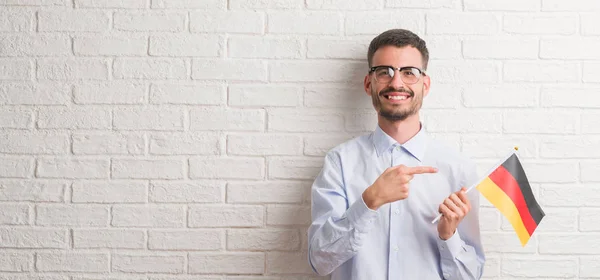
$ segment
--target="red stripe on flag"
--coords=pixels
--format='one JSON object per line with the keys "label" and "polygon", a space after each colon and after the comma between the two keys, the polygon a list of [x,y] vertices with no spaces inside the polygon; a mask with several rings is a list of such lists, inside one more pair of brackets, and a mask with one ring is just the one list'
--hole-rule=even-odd
{"label": "red stripe on flag", "polygon": [[521,190],[520,186],[511,173],[502,166],[500,166],[491,173],[489,177],[497,186],[503,190],[512,201],[514,203],[529,234],[532,235],[537,225],[530,213]]}

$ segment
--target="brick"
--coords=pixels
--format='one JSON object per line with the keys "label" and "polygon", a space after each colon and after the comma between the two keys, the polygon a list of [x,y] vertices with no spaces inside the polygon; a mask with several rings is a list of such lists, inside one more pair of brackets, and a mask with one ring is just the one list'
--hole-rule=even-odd
{"label": "brick", "polygon": [[202,251],[207,250],[220,250],[223,248],[224,238],[222,232],[218,230],[188,230],[184,231],[166,230],[149,230],[148,245],[150,250],[184,250],[188,251],[193,250],[198,250]]}
{"label": "brick", "polygon": [[183,227],[185,226],[185,212],[183,206],[152,205],[132,206],[120,205],[122,206],[113,206],[112,211],[112,220],[111,225],[114,227],[148,227],[161,228],[168,227],[172,228]]}
{"label": "brick", "polygon": [[267,250],[286,251],[299,250],[300,238],[297,230],[281,229],[233,229],[227,231],[227,250],[248,251],[260,251]]}
{"label": "brick", "polygon": [[600,133],[600,128],[599,130],[598,124],[600,124],[600,115],[596,113],[585,113],[581,115],[581,132],[584,134],[595,134]]}
{"label": "brick", "polygon": [[112,271],[115,271],[129,273],[165,273],[176,274],[185,272],[185,257],[180,255],[134,255],[116,254],[112,256]]}
{"label": "brick", "polygon": [[[482,279],[489,279],[486,277],[496,277],[500,276],[501,258],[496,256],[492,256],[486,255],[486,259],[484,265]],[[491,278],[494,279],[496,278]]]}
{"label": "brick", "polygon": [[166,131],[183,130],[184,122],[184,112],[180,109],[150,108],[131,108],[115,109],[113,112],[113,118],[114,128],[118,130],[162,130]]}
{"label": "brick", "polygon": [[212,10],[208,11],[190,12],[190,28],[191,32],[232,33],[262,34],[264,29],[265,21],[264,13],[255,11],[227,11]]}
{"label": "brick", "polygon": [[[599,18],[592,13],[593,14],[586,14],[584,13],[579,15],[581,20],[580,25],[581,23],[581,33],[584,35],[600,35],[600,32],[596,27],[600,25],[600,18]],[[0,26],[0,30],[2,29]],[[1,22],[0,25],[1,27]]]}
{"label": "brick", "polygon": [[[0,204],[0,225],[25,225],[29,224],[29,206],[22,204]],[[1,259],[0,257],[0,270],[2,270]]]}
{"label": "brick", "polygon": [[391,12],[367,11],[365,12],[350,12],[346,13],[344,25],[344,35],[376,35],[382,32],[382,30],[402,27],[418,34],[424,34],[425,20],[423,13],[415,13],[417,12],[406,13],[399,17],[397,12]]}
{"label": "brick", "polygon": [[[501,26],[501,19],[498,14],[482,13],[449,13],[431,13],[427,14],[427,33],[431,35],[493,35],[499,33]],[[477,25],[472,23],[477,22]]]}
{"label": "brick", "polygon": [[[460,39],[455,36],[446,36],[435,35],[431,36],[421,36],[425,41],[430,54],[437,59],[463,59],[462,48],[462,44]],[[435,1],[436,3],[439,1]]]}
{"label": "brick", "polygon": [[533,236],[523,248],[517,236],[514,232],[502,233],[489,232],[481,235],[481,239],[483,248],[486,248],[486,254],[500,253],[523,254],[535,254],[537,247],[537,235]]}
{"label": "brick", "polygon": [[484,86],[480,85],[470,85],[465,87],[462,97],[465,107],[482,108],[488,107],[491,108],[502,108],[513,107],[517,108],[534,107],[538,107],[538,101],[539,89],[537,86],[519,85],[499,85],[495,86],[489,85]]}
{"label": "brick", "polygon": [[308,257],[306,252],[267,252],[267,272],[277,274],[312,274],[313,271],[309,263],[305,261]]}
{"label": "brick", "polygon": [[125,82],[117,81],[109,81],[111,82],[99,83],[86,83],[74,85],[74,92],[73,90],[74,102],[77,104],[111,104],[115,105],[138,104],[144,103],[146,92],[146,86],[140,83]]}
{"label": "brick", "polygon": [[194,274],[264,274],[265,253],[253,253],[249,252],[247,253],[191,253],[189,256],[189,273]]}
{"label": "brick", "polygon": [[245,134],[243,135],[228,135],[227,140],[227,153],[230,155],[261,155],[265,156],[270,155],[298,155],[302,154],[302,149],[303,145],[301,136],[287,135],[259,134]]}
{"label": "brick", "polygon": [[188,227],[222,227],[226,228],[249,227],[262,227],[264,223],[264,210],[263,206],[233,205],[211,205],[207,206],[190,206],[188,218]]}
{"label": "brick", "polygon": [[34,259],[33,254],[29,253],[21,252],[2,252],[0,255],[0,271],[5,272],[22,272],[31,271],[33,266]]}
{"label": "brick", "polygon": [[274,109],[268,111],[268,130],[275,132],[336,132],[343,131],[344,127],[344,118],[342,113],[337,111],[331,111],[307,109]]}
{"label": "brick", "polygon": [[72,280],[147,280],[147,278],[142,276],[129,276],[129,274],[126,278],[122,278],[118,276],[117,276],[110,278],[106,278],[107,276],[101,277],[103,276],[74,276],[73,275]]}
{"label": "brick", "polygon": [[538,146],[535,137],[519,136],[506,136],[500,137],[493,135],[478,135],[474,136],[468,135],[462,135],[462,151],[474,158],[500,158],[506,154],[511,149],[516,145],[519,149],[518,153],[520,158],[536,158],[538,154],[537,149]]}
{"label": "brick", "polygon": [[596,62],[584,62],[583,65],[583,82],[591,82],[596,83],[600,82],[600,78],[597,74],[600,69],[600,63]]}
{"label": "brick", "polygon": [[268,14],[268,22],[267,33],[282,34],[299,34],[322,35],[339,35],[341,31],[341,18],[339,13],[329,12],[286,12],[272,12]]}
{"label": "brick", "polygon": [[498,59],[534,59],[538,58],[538,49],[539,43],[537,39],[506,37],[491,37],[493,38],[485,37],[487,38],[467,39],[463,41],[463,53],[465,58]]}
{"label": "brick", "polygon": [[[589,231],[593,231],[595,232],[600,231],[600,227],[598,223],[600,211],[596,209],[584,209],[579,209],[579,219],[578,223],[579,225],[578,230],[584,232]],[[573,214],[571,218],[576,219],[577,215]],[[577,220],[572,224],[577,225]]]}
{"label": "brick", "polygon": [[141,9],[146,8],[146,0],[129,0],[125,1],[121,0],[109,0],[100,2],[92,0],[75,0],[75,8],[113,8],[136,9]]}
{"label": "brick", "polygon": [[229,85],[229,91],[228,100],[230,106],[236,106],[253,107],[257,106],[264,107],[295,107],[300,105],[301,88],[293,86],[265,85],[251,85]]}
{"label": "brick", "polygon": [[110,14],[104,11],[82,10],[43,10],[38,12],[37,16],[38,18],[38,31],[42,32],[49,31],[60,31],[83,32],[103,32],[109,30]]}
{"label": "brick", "polygon": [[45,108],[41,108],[38,113],[37,124],[37,128],[48,129],[54,128],[57,129],[102,129],[106,130],[111,128],[111,114],[110,110],[91,107],[76,107],[64,108],[56,107],[54,108],[49,107]]}
{"label": "brick", "polygon": [[157,159],[113,159],[112,161],[111,170],[112,178],[135,179],[184,179],[184,165],[181,160]]}
{"label": "brick", "polygon": [[70,252],[66,253],[60,252],[41,252],[36,254],[36,267],[38,271],[47,272],[85,272],[94,273],[109,272],[109,257],[108,253],[78,253]]}
{"label": "brick", "polygon": [[25,129],[31,128],[33,121],[33,112],[30,110],[10,108],[6,108],[4,109],[0,109],[0,128]]}
{"label": "brick", "polygon": [[144,153],[144,137],[140,134],[131,134],[115,132],[103,132],[101,133],[74,133],[72,138],[73,140],[73,153],[77,155],[106,155],[104,154],[113,155],[119,154],[126,155],[140,155]]}
{"label": "brick", "polygon": [[134,12],[114,12],[114,29],[126,31],[152,31],[175,32],[180,32],[185,30],[185,26],[186,14],[182,12],[149,11],[148,11],[138,11]]}
{"label": "brick", "polygon": [[78,179],[103,179],[108,178],[110,164],[108,160],[100,159],[67,158],[45,158],[43,159],[38,159],[37,163],[36,176],[40,178],[55,178]]}
{"label": "brick", "polygon": [[[543,87],[542,92],[541,105],[545,107],[554,107],[577,108],[600,108],[600,102],[595,97],[594,92],[600,90],[598,87],[578,86],[567,87],[565,86],[555,86],[551,87]],[[582,116],[582,121],[586,121],[586,118]],[[565,98],[567,92],[570,98]]]}
{"label": "brick", "polygon": [[67,0],[2,0],[2,2],[0,2],[0,5],[19,6],[66,6],[71,3]]}
{"label": "brick", "polygon": [[442,0],[430,1],[408,0],[386,0],[385,7],[396,8],[455,8],[459,5],[458,1],[454,0]]}
{"label": "brick", "polygon": [[483,231],[498,231],[500,228],[501,223],[501,219],[498,210],[494,208],[483,208],[483,207],[479,209],[480,230]]}
{"label": "brick", "polygon": [[219,135],[202,132],[202,133],[189,133],[163,133],[159,134],[155,133],[149,136],[149,153],[159,155],[178,155],[182,154],[189,155],[219,155],[220,146]]}
{"label": "brick", "polygon": [[213,35],[187,35],[170,34],[168,35],[159,35],[150,37],[149,53],[152,56],[168,56],[179,57],[183,56],[204,57],[219,57],[223,51],[225,43],[225,40],[223,36]]}
{"label": "brick", "polygon": [[74,38],[74,43],[73,48],[75,55],[80,56],[145,56],[147,53],[147,44],[148,40],[146,36],[139,35],[127,34],[127,36],[110,35],[94,36],[78,36]]}
{"label": "brick", "polygon": [[143,203],[147,201],[148,192],[147,190],[146,183],[140,182],[126,182],[112,181],[108,182],[102,181],[75,181],[72,185],[72,203]]}
{"label": "brick", "polygon": [[[560,138],[546,138],[541,140],[540,151],[540,155],[545,158],[558,158],[562,159],[567,158],[596,158],[600,157],[600,151],[594,148],[600,144],[600,139],[597,137],[572,137],[564,136]],[[569,149],[565,149],[565,147],[569,147]]]}
{"label": "brick", "polygon": [[576,258],[569,258],[537,259],[512,258],[508,259],[503,259],[502,264],[502,276],[521,277],[551,277],[568,278],[578,275],[578,263]]}
{"label": "brick", "polygon": [[357,109],[372,108],[372,99],[363,91],[358,91],[355,87],[345,86],[311,86],[305,88],[304,97],[304,103],[305,107],[316,108],[346,108]]}
{"label": "brick", "polygon": [[229,8],[232,9],[248,10],[249,9],[300,9],[304,7],[304,1],[300,0],[250,0],[252,1],[244,0],[229,0]]}
{"label": "brick", "polygon": [[590,277],[592,278],[596,276],[598,271],[600,269],[599,265],[595,256],[590,256],[592,257],[580,257],[579,260],[579,276],[582,277]]}
{"label": "brick", "polygon": [[469,84],[476,82],[479,84],[484,83],[496,83],[500,81],[500,66],[497,62],[491,61],[459,61],[437,60],[429,62],[429,75],[436,78],[436,83],[445,83],[452,84],[459,80]]}
{"label": "brick", "polygon": [[577,0],[571,1],[568,3],[556,0],[542,0],[542,11],[572,11],[587,12],[600,11],[600,3],[593,1]]}
{"label": "brick", "polygon": [[296,39],[289,37],[230,37],[228,40],[228,56],[234,58],[277,58],[282,59],[286,58],[295,59],[303,57],[303,43],[300,39]]}
{"label": "brick", "polygon": [[374,0],[376,1],[366,0],[349,1],[339,0],[306,0],[306,6],[308,9],[319,10],[357,10],[361,11],[366,10],[379,10],[383,8],[383,0]]}
{"label": "brick", "polygon": [[539,182],[546,183],[569,183],[577,181],[578,173],[578,167],[575,163],[548,161],[540,162],[530,161],[521,162],[524,169],[527,170],[527,175],[530,182],[535,183]]}
{"label": "brick", "polygon": [[190,178],[218,179],[264,179],[265,168],[264,159],[260,158],[230,158],[208,157],[194,157],[189,160],[189,165]]}
{"label": "brick", "polygon": [[281,226],[296,225],[305,226],[310,225],[311,221],[311,211],[310,206],[277,205],[268,205],[267,210],[267,225],[272,226]]}
{"label": "brick", "polygon": [[190,182],[152,182],[150,185],[150,189],[149,198],[150,202],[167,203],[217,203],[223,201],[224,183],[219,182],[201,181],[194,181]]}
{"label": "brick", "polygon": [[190,130],[196,131],[200,130],[217,131],[263,131],[265,127],[265,115],[264,110],[254,109],[236,109],[214,108],[204,108],[200,109],[191,109],[190,114]]}
{"label": "brick", "polygon": [[17,105],[65,105],[71,102],[71,90],[70,86],[63,83],[5,83],[0,86],[0,104]]}
{"label": "brick", "polygon": [[251,81],[266,81],[267,77],[267,66],[264,61],[254,60],[229,59],[225,60],[221,59],[194,59],[192,62],[192,79],[199,80],[228,80]]}
{"label": "brick", "polygon": [[189,0],[151,0],[151,7],[158,9],[223,9],[227,8],[227,0],[207,0],[203,1]]}
{"label": "brick", "polygon": [[518,82],[579,82],[581,79],[581,72],[579,63],[573,62],[543,61],[529,62],[513,61],[509,61],[504,63],[504,71],[503,75],[505,81]]}
{"label": "brick", "polygon": [[596,232],[595,234],[587,233],[565,234],[544,234],[539,236],[539,253],[543,255],[550,254],[564,255],[568,254],[569,255],[573,254],[588,255],[595,254],[599,248],[599,245],[594,243],[590,243],[589,240],[593,240],[600,237]]}
{"label": "brick", "polygon": [[63,34],[57,35],[45,35],[41,34],[39,35],[12,35],[0,36],[0,56],[66,56],[71,55],[71,41],[70,37]]}
{"label": "brick", "polygon": [[185,79],[188,77],[187,70],[187,66],[185,60],[176,58],[118,58],[114,60],[113,71],[115,79],[129,79],[150,80]]}
{"label": "brick", "polygon": [[150,104],[165,104],[216,105],[224,105],[227,99],[225,87],[221,85],[186,84],[152,84],[150,87]]}
{"label": "brick", "polygon": [[557,184],[545,184],[540,189],[539,202],[544,206],[584,207],[586,206],[595,207],[600,196],[598,194],[600,190],[600,187],[590,184],[577,185],[569,184],[571,185]]}
{"label": "brick", "polygon": [[309,38],[307,44],[307,58],[320,58],[343,59],[365,59],[367,53],[369,42],[365,40],[349,39],[338,39],[314,38]]}
{"label": "brick", "polygon": [[28,274],[30,275],[24,274],[12,274],[9,276],[0,276],[0,280],[70,280],[67,276],[63,276],[51,275],[53,276],[46,275],[40,274],[42,275],[34,275]]}
{"label": "brick", "polygon": [[62,226],[85,227],[102,227],[108,225],[109,209],[105,206],[72,205],[36,205],[36,225],[47,226]]}
{"label": "brick", "polygon": [[[505,112],[503,121],[505,133],[533,133],[548,134],[557,133],[562,134],[575,133],[577,129],[579,117],[577,114],[562,112],[528,111],[519,111],[518,110]],[[518,115],[518,118],[514,117]]]}
{"label": "brick", "polygon": [[533,11],[531,12],[540,11],[541,5],[539,1],[527,1],[525,2],[517,0],[513,0],[505,1],[501,4],[498,2],[491,0],[465,0],[464,6],[466,11]]}
{"label": "brick", "polygon": [[108,80],[108,70],[107,61],[103,59],[87,58],[67,58],[63,59],[55,58],[49,58],[45,59],[39,59],[37,66],[37,77],[41,80]]}
{"label": "brick", "polygon": [[145,234],[143,230],[132,230],[110,229],[73,229],[73,248],[102,248],[113,249],[117,248],[122,249],[145,249],[146,245]]}
{"label": "brick", "polygon": [[0,32],[25,32],[31,30],[34,22],[33,18],[34,14],[31,10],[11,9],[4,7],[0,12]]}
{"label": "brick", "polygon": [[268,175],[270,179],[304,179],[313,180],[321,170],[323,165],[323,159],[318,159],[295,157],[270,157],[268,164]]}
{"label": "brick", "polygon": [[474,111],[470,112],[451,112],[433,111],[427,113],[425,116],[428,131],[435,132],[456,132],[463,133],[467,132],[486,133],[498,133],[502,131],[502,115],[497,112]]}
{"label": "brick", "polygon": [[1,157],[0,158],[0,178],[28,178],[32,177],[34,168],[34,160],[30,158]]}
{"label": "brick", "polygon": [[580,167],[580,181],[583,182],[600,182],[600,164],[597,163],[599,162],[591,161],[580,161],[579,165]]}
{"label": "brick", "polygon": [[30,80],[32,76],[33,69],[33,65],[31,61],[27,59],[5,58],[0,58],[0,81],[5,80],[10,80],[21,81]]}
{"label": "brick", "polygon": [[65,249],[69,248],[69,235],[67,230],[63,229],[49,229],[16,227],[14,228],[0,228],[0,248],[28,248],[32,249],[39,248],[39,249],[46,248],[56,248]]}
{"label": "brick", "polygon": [[563,15],[533,14],[534,15],[528,14],[514,14],[510,15],[504,15],[503,30],[508,33],[516,34],[565,35],[575,34],[577,31],[578,19],[576,15],[568,14]]}
{"label": "brick", "polygon": [[252,203],[299,203],[308,202],[310,198],[310,183],[302,182],[269,181],[267,182],[245,183],[240,183],[232,182],[227,184],[227,203],[243,203],[247,204]]}
{"label": "brick", "polygon": [[324,156],[328,151],[337,146],[355,137],[348,135],[317,135],[315,136],[306,136],[304,140],[304,155],[313,156]]}
{"label": "brick", "polygon": [[67,186],[66,183],[55,181],[33,180],[0,180],[0,201],[10,201],[14,202],[19,201],[42,202],[60,202],[64,201],[64,191]]}
{"label": "brick", "polygon": [[48,132],[33,132],[25,131],[21,132],[14,131],[12,132],[0,132],[0,139],[2,139],[2,145],[0,145],[0,153],[9,154],[34,154],[38,155],[43,154],[66,154],[69,150],[69,140],[68,135],[62,133]]}
{"label": "brick", "polygon": [[[595,50],[600,49],[600,39],[596,38],[572,38],[568,43],[564,40],[556,39],[542,39],[540,45],[540,58],[579,60],[600,59],[600,55]],[[569,51],[565,51],[565,47],[569,49]]]}
{"label": "brick", "polygon": [[377,123],[377,112],[374,110],[356,110],[345,114],[345,125],[346,131],[355,132],[369,132],[373,131],[376,127]]}

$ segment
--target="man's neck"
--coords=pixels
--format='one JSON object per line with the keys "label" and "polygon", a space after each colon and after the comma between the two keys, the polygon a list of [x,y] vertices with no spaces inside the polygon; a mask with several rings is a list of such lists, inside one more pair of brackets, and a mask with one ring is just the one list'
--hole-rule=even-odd
{"label": "man's neck", "polygon": [[391,121],[386,119],[381,116],[378,116],[378,124],[383,131],[397,141],[398,143],[403,144],[405,143],[417,134],[421,130],[421,125],[418,113],[417,114],[410,116],[406,119],[402,121]]}

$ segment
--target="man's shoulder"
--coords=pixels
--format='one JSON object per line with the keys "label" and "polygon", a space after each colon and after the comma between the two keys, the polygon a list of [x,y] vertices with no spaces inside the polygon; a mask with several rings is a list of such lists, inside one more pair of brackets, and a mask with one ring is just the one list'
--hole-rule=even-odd
{"label": "man's shoulder", "polygon": [[326,155],[330,156],[334,156],[338,157],[347,153],[356,153],[369,148],[369,143],[372,143],[371,139],[372,133],[367,133],[360,135],[356,136],[352,136],[348,139],[338,144],[326,152]]}

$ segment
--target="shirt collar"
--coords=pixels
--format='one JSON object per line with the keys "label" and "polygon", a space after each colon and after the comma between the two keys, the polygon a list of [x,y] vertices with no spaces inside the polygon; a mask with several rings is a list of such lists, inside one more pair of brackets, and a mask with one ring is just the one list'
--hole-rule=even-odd
{"label": "shirt collar", "polygon": [[399,146],[403,147],[406,151],[416,158],[417,160],[422,161],[425,153],[427,141],[427,134],[422,124],[419,132],[405,143],[401,145],[394,139],[382,130],[378,124],[373,134],[372,140],[378,156],[382,155],[394,146]]}

